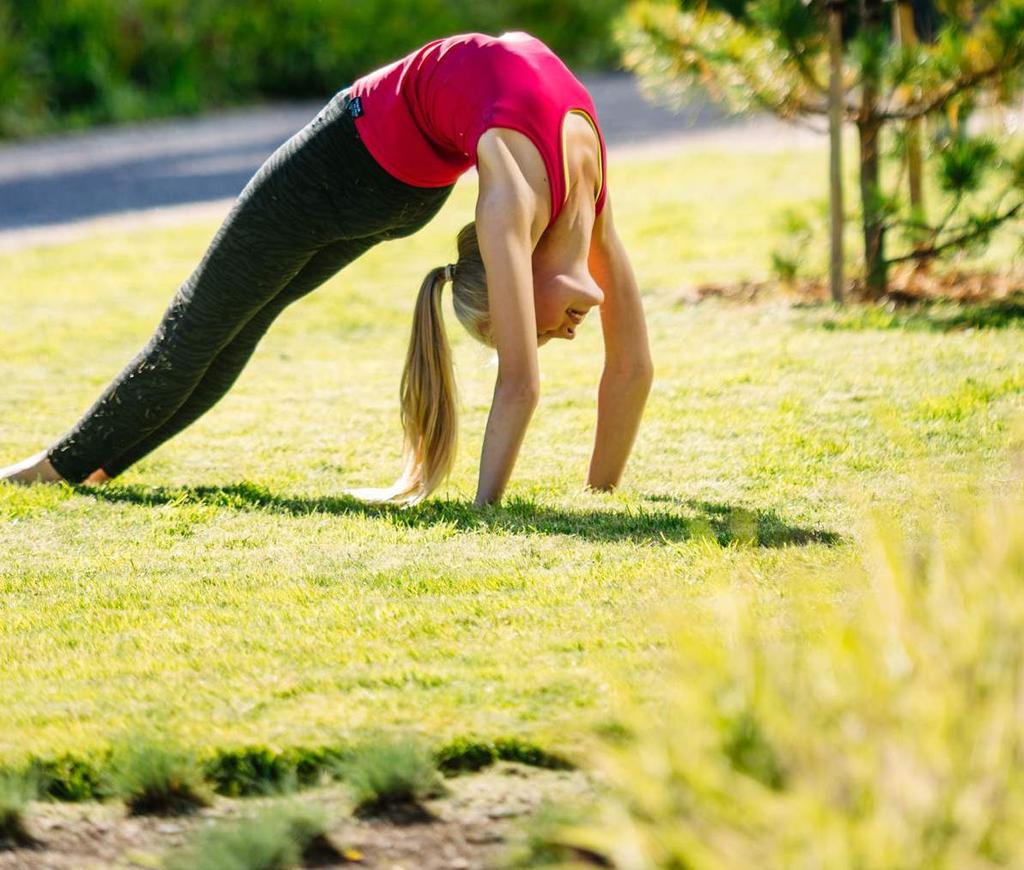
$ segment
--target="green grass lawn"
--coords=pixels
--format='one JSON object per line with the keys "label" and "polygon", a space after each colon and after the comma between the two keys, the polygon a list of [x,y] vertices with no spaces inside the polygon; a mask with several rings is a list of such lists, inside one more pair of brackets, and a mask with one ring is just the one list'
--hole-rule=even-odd
{"label": "green grass lawn", "polygon": [[[694,154],[613,164],[611,182],[618,222],[634,257],[649,314],[657,376],[644,426],[621,492],[606,496],[582,492],[594,421],[601,348],[597,324],[588,324],[577,341],[542,350],[543,397],[503,508],[472,510],[476,463],[495,370],[490,356],[453,328],[463,407],[462,444],[454,476],[438,498],[412,511],[367,508],[341,496],[344,487],[389,484],[401,468],[397,391],[414,294],[426,269],[452,259],[454,231],[472,214],[473,183],[462,184],[439,219],[417,237],[377,249],[284,315],[228,398],[198,424],[103,491],[0,487],[0,760],[98,751],[127,734],[166,735],[200,751],[259,743],[281,748],[326,744],[382,726],[410,727],[437,744],[459,736],[516,737],[559,751],[609,713],[613,684],[624,679],[657,698],[666,614],[681,605],[696,626],[709,619],[708,599],[726,582],[753,585],[769,610],[784,596],[847,596],[861,588],[861,522],[879,508],[900,523],[982,489],[1004,489],[1019,477],[1009,453],[1024,400],[1021,325],[975,330],[832,328],[829,309],[681,304],[679,290],[694,281],[763,277],[780,234],[778,212],[822,197],[826,154],[814,149],[781,154]],[[0,461],[14,460],[59,436],[147,337],[178,282],[187,275],[216,227],[210,224],[114,235],[0,255]]]}

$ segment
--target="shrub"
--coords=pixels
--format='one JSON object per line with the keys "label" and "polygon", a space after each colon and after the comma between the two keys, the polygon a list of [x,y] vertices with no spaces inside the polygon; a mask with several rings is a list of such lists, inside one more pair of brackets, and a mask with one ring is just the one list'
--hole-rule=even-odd
{"label": "shrub", "polygon": [[272,794],[276,792],[287,791],[296,778],[296,773],[288,758],[265,747],[258,746],[235,750],[220,750],[205,762],[204,769],[206,778],[213,783],[214,789],[217,793],[234,797]]}
{"label": "shrub", "polygon": [[549,752],[533,744],[514,738],[500,738],[492,742],[467,738],[458,738],[442,747],[435,754],[436,765],[446,775],[455,775],[461,773],[478,771],[498,761],[511,761],[534,767],[556,770],[573,770],[572,763],[558,755]]}
{"label": "shrub", "polygon": [[131,815],[170,815],[187,814],[210,803],[206,787],[203,782],[201,769],[194,756],[178,749],[143,739],[138,741],[126,741],[114,750],[111,759],[109,792],[123,800]]}
{"label": "shrub", "polygon": [[369,741],[356,748],[351,755],[339,766],[339,774],[350,790],[354,801],[354,813],[363,816],[397,814],[423,818],[428,815],[421,804],[424,799],[442,795],[446,790],[431,754],[420,742],[410,737],[388,737]]}
{"label": "shrub", "polygon": [[0,849],[31,846],[36,842],[28,831],[25,818],[28,802],[37,796],[37,787],[34,780],[24,775],[4,771],[0,776]]}
{"label": "shrub", "polygon": [[460,31],[499,32],[524,28],[544,40],[570,63],[585,66],[610,65],[617,59],[608,24],[626,0],[498,0],[485,4],[459,0],[268,0],[254,5],[219,0],[0,0],[0,136],[24,135],[50,127],[195,111],[207,106],[266,97],[325,97],[360,75],[432,39]]}
{"label": "shrub", "polygon": [[441,748],[435,755],[435,761],[439,769],[446,775],[452,775],[469,772],[477,772],[493,764],[498,760],[496,751],[492,743],[485,741],[479,741],[466,738],[460,738]]}
{"label": "shrub", "polygon": [[808,270],[808,261],[814,240],[816,226],[813,218],[796,209],[790,208],[783,211],[780,217],[782,242],[770,253],[772,274],[783,284],[791,285]]}
{"label": "shrub", "polygon": [[[325,783],[337,775],[352,751],[348,743],[342,742],[334,746],[294,747],[281,751],[262,746],[218,749],[203,759],[201,766],[202,779],[209,784],[215,793],[233,797],[242,797],[280,794]],[[103,800],[113,795],[117,778],[112,772],[112,766],[121,763],[108,752],[98,757],[84,758],[67,754],[50,759],[30,758],[24,772],[39,784],[38,792],[41,797],[59,801]],[[558,770],[573,769],[570,762],[531,743],[512,738],[500,738],[494,741],[458,738],[436,750],[435,765],[446,774],[479,770],[499,760],[512,761],[532,766]]]}
{"label": "shrub", "polygon": [[324,815],[311,807],[294,805],[286,809],[267,810],[259,815],[231,822],[222,822],[200,833],[190,845],[169,855],[163,865],[170,870],[281,870],[298,865],[302,861],[320,864],[335,864],[357,859],[354,853],[341,853],[333,847],[327,837],[328,826]]}
{"label": "shrub", "polygon": [[94,762],[67,754],[51,759],[30,758],[25,774],[38,783],[38,791],[41,796],[51,800],[74,802],[102,799],[107,796],[104,789],[103,776]]}
{"label": "shrub", "polygon": [[725,594],[720,625],[700,634],[690,626],[674,633],[675,663],[660,716],[627,708],[617,740],[605,743],[598,762],[607,787],[598,812],[585,824],[561,830],[561,842],[599,853],[617,868],[834,867],[901,867],[908,868],[1024,866],[1024,843],[1019,836],[1024,812],[1024,503],[997,503],[913,546],[886,527],[876,532],[869,565],[870,589],[851,605],[810,603],[795,594],[782,627],[762,616],[748,594]]}

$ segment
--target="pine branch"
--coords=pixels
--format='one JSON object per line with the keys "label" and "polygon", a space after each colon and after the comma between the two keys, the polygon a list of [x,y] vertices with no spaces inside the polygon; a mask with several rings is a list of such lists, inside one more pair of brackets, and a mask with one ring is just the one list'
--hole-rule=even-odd
{"label": "pine branch", "polygon": [[945,251],[953,248],[962,247],[968,243],[989,233],[1007,221],[1012,219],[1024,210],[1024,199],[1001,214],[993,216],[980,222],[971,229],[941,243],[919,248],[898,257],[887,259],[887,264],[891,265],[912,260],[919,260],[932,259]]}
{"label": "pine branch", "polygon": [[[806,49],[787,36],[775,44],[748,30],[746,36],[755,40],[754,44],[736,45],[732,39],[743,29],[720,13],[705,12],[702,17],[707,22],[713,15],[725,29],[718,32],[711,21],[704,32],[712,35],[711,39],[695,39],[693,35],[701,31],[690,22],[684,22],[685,13],[662,22],[645,20],[637,27],[649,44],[648,52],[668,60],[669,66],[649,75],[652,80],[688,79],[701,84],[713,98],[738,112],[753,108],[770,113],[786,121],[817,130],[813,123],[804,123],[801,116],[826,118],[828,114],[827,89],[822,85],[808,60]],[[857,120],[859,108],[846,102],[843,107],[844,119],[851,122]],[[773,61],[770,69],[761,70],[767,57]],[[642,64],[632,64],[626,63],[644,75]],[[777,86],[780,71],[788,80]]]}
{"label": "pine branch", "polygon": [[[745,63],[742,57],[729,53],[724,53],[718,57],[701,46],[691,43],[685,47],[692,58],[690,63],[697,67],[699,80],[710,90],[724,96],[737,85],[729,82],[727,75],[731,67],[732,73],[738,76],[750,102],[757,107],[786,120],[798,123],[798,115],[827,115],[828,109],[827,102],[811,103],[797,96],[793,87],[787,88],[788,93],[775,97],[771,87],[758,73],[752,64]],[[727,65],[722,63],[723,59],[727,60]]]}
{"label": "pine branch", "polygon": [[[941,220],[935,225],[920,221],[905,219],[895,220],[888,223],[887,229],[907,228],[928,231],[932,239],[936,238],[948,229],[948,225],[962,204],[964,199],[963,194],[957,194]],[[997,208],[1006,194],[995,204]]]}
{"label": "pine branch", "polygon": [[954,81],[938,95],[927,101],[909,104],[900,109],[883,109],[879,114],[884,120],[891,121],[898,120],[907,121],[924,117],[937,111],[945,106],[958,95],[973,88],[1015,66],[1024,58],[1019,56],[1009,60],[1003,59],[990,66]]}
{"label": "pine branch", "polygon": [[828,87],[819,80],[815,71],[808,61],[806,47],[795,43],[786,33],[783,37],[783,45],[795,63],[797,69],[807,85],[820,96],[828,100]]}

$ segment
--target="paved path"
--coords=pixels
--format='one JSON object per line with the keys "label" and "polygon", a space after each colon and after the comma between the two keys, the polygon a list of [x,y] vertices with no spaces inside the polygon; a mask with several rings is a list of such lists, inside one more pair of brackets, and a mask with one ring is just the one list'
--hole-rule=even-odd
{"label": "paved path", "polygon": [[[122,220],[172,222],[205,203],[201,211],[222,212],[270,152],[317,113],[321,103],[301,103],[219,112],[196,118],[125,126],[0,146],[0,249],[81,234],[84,223],[120,215]],[[734,129],[736,124],[710,105],[697,103],[677,115],[650,105],[640,96],[634,79],[622,73],[585,77],[594,98],[609,148],[614,152],[625,147],[647,147]],[[775,135],[779,124],[762,121]]]}

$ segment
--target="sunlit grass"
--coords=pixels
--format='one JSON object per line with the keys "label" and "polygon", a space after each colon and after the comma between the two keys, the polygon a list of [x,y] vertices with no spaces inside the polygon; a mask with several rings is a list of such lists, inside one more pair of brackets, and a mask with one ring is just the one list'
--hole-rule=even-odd
{"label": "sunlit grass", "polygon": [[[608,715],[607,666],[626,669],[643,695],[659,693],[665,640],[655,614],[673,604],[706,621],[706,600],[725,574],[742,575],[769,611],[787,595],[828,602],[862,588],[857,525],[868,505],[883,504],[900,522],[925,493],[949,494],[1009,485],[1010,423],[1024,406],[1020,327],[949,332],[895,329],[824,329],[820,314],[779,307],[682,306],[677,289],[693,281],[763,276],[778,238],[778,208],[822,196],[822,154],[689,154],[612,166],[615,209],[644,290],[658,374],[647,417],[623,489],[613,496],[583,493],[600,365],[599,329],[589,322],[576,342],[543,349],[543,397],[504,508],[480,513],[468,506],[495,371],[488,355],[454,331],[463,406],[463,441],[455,473],[438,500],[411,512],[367,509],[339,495],[348,486],[387,484],[399,470],[398,381],[415,290],[427,269],[451,260],[454,232],[472,214],[472,183],[462,185],[435,224],[414,238],[379,248],[292,309],[277,324],[230,396],[201,422],[102,492],[0,487],[0,759],[101,751],[121,734],[155,730],[197,751],[255,743],[281,747],[328,744],[383,727],[413,728],[433,743],[464,735],[530,738],[552,749],[570,749],[579,727]],[[127,233],[0,256],[0,460],[35,451],[62,432],[146,338],[174,288],[195,264],[215,226]]]}
{"label": "sunlit grass", "polygon": [[683,611],[672,630],[673,660],[659,705],[622,703],[617,733],[595,754],[601,788],[599,805],[578,821],[536,834],[548,852],[571,845],[604,857],[606,866],[629,870],[663,867],[723,868],[736,867],[1019,867],[1024,859],[1019,833],[1024,811],[1024,789],[1019,762],[1022,746],[1021,670],[1024,659],[1024,503],[1009,499],[955,514],[956,522],[933,522],[910,541],[882,515],[868,547],[869,590],[857,601],[811,606],[797,594],[768,614],[744,588],[742,572],[718,599],[719,625],[697,627]]}

